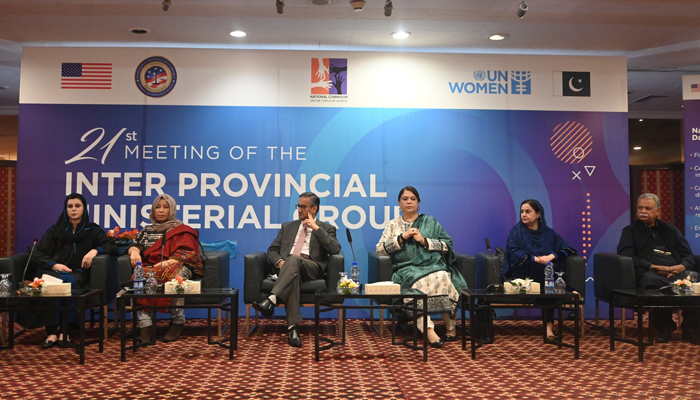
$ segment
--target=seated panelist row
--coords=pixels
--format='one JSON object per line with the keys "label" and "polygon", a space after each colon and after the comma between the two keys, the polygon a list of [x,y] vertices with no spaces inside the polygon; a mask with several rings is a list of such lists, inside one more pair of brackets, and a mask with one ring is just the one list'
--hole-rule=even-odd
{"label": "seated panelist row", "polygon": [[[118,247],[99,225],[91,222],[86,201],[82,195],[75,193],[65,199],[63,210],[56,223],[49,228],[38,243],[33,253],[31,262],[32,268],[26,277],[36,277],[46,273],[71,284],[72,289],[84,289],[88,284],[93,258],[99,254],[117,255]],[[155,198],[149,216],[152,223],[143,228],[127,251],[133,267],[137,262],[143,262],[145,272],[153,271],[157,282],[163,283],[177,276],[184,278],[203,277],[203,263],[199,251],[198,232],[176,219],[176,203],[170,195],[162,194]],[[56,312],[37,310],[21,314],[18,322],[28,328],[46,327],[47,336],[41,347],[48,349],[60,343],[64,336],[71,332],[60,332]],[[172,323],[163,341],[175,341],[180,337],[185,320],[184,309],[176,308],[171,311]],[[140,340],[149,342],[156,331],[148,311],[138,311]],[[156,307],[168,304],[169,299],[155,299],[144,303]],[[74,313],[68,313],[69,331],[77,328]],[[175,305],[180,305],[183,300],[177,298]]]}

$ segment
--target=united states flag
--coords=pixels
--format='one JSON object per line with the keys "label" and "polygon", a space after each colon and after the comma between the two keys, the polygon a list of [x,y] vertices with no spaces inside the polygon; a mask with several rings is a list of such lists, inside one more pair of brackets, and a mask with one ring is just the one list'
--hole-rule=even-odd
{"label": "united states flag", "polygon": [[62,63],[61,76],[61,89],[111,89],[112,77],[112,63]]}

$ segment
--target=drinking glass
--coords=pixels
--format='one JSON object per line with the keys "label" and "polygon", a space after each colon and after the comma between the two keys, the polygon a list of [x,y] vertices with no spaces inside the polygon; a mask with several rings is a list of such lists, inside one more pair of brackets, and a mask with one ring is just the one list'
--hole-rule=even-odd
{"label": "drinking glass", "polygon": [[564,273],[563,271],[561,272],[556,272],[556,273],[558,277],[556,281],[555,282],[555,293],[558,294],[564,294],[566,291],[566,284],[563,278]]}
{"label": "drinking glass", "polygon": [[12,289],[12,285],[8,278],[9,278],[10,274],[8,273],[4,273],[6,274],[0,274],[1,279],[3,280],[0,280],[0,297],[8,297],[11,295]]}
{"label": "drinking glass", "polygon": [[145,283],[145,293],[148,294],[155,294],[157,290],[157,282],[155,278],[154,277],[155,271],[148,271],[149,276]]}

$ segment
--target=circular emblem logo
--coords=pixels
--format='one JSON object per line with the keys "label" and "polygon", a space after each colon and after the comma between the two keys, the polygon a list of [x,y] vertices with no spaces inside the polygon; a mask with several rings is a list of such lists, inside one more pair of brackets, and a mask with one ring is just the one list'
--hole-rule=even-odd
{"label": "circular emblem logo", "polygon": [[474,80],[475,78],[477,81],[481,81],[485,79],[486,77],[486,73],[482,70],[478,70],[473,73]]}
{"label": "circular emblem logo", "polygon": [[176,71],[172,63],[164,57],[155,56],[148,58],[139,64],[135,73],[135,82],[138,89],[144,94],[151,97],[162,97],[168,94],[174,89],[177,79]]}

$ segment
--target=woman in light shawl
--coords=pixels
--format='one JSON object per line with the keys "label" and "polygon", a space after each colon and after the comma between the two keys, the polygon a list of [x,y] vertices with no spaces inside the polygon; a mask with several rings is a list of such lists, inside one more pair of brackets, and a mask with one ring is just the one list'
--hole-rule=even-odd
{"label": "woman in light shawl", "polygon": [[[441,313],[447,330],[444,341],[456,341],[456,332],[455,325],[456,309],[460,291],[467,288],[466,282],[459,272],[452,266],[456,258],[453,251],[452,239],[438,222],[432,217],[419,213],[420,195],[413,186],[406,186],[399,192],[398,201],[402,215],[390,221],[386,227],[376,248],[378,254],[391,256],[393,271],[392,281],[400,284],[402,289],[415,288],[428,295],[428,314]],[[444,342],[435,332],[433,321],[426,315],[428,329],[427,336],[431,346],[438,348],[443,346]],[[422,317],[417,320],[418,329],[422,331],[423,323]]]}
{"label": "woman in light shawl", "polygon": [[[528,278],[540,283],[544,289],[544,268],[548,262],[552,262],[554,271],[562,271],[566,257],[578,254],[573,247],[551,228],[547,226],[544,211],[538,200],[529,199],[521,202],[520,213],[520,220],[511,230],[508,237],[503,271],[504,277],[508,280],[518,278],[524,279]],[[552,328],[554,309],[543,309],[543,317],[547,316],[547,336],[551,341],[554,337]]]}
{"label": "woman in light shawl", "polygon": [[[186,225],[176,217],[176,202],[169,194],[162,194],[155,198],[149,215],[152,225],[146,225],[139,233],[132,246],[128,248],[127,253],[130,257],[132,268],[138,262],[142,262],[145,277],[149,271],[154,271],[154,278],[161,284],[171,280],[178,276],[184,279],[203,276],[203,265],[199,251],[198,232]],[[171,342],[178,340],[185,322],[184,310],[181,308],[171,309],[171,326],[162,341]],[[138,310],[140,333],[139,339],[144,342],[150,342],[155,333],[155,329],[148,310]],[[167,305],[170,300],[165,298],[144,300],[139,303],[157,306]],[[184,305],[184,299],[180,298],[173,301],[173,305]]]}

